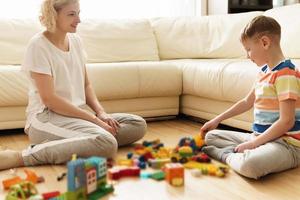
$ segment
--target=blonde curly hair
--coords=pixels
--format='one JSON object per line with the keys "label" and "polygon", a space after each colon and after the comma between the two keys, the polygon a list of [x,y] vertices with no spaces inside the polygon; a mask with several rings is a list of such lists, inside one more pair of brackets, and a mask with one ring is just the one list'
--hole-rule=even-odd
{"label": "blonde curly hair", "polygon": [[41,11],[40,21],[42,25],[46,27],[47,30],[51,32],[55,31],[56,27],[56,24],[57,14],[60,9],[66,5],[67,5],[71,3],[76,3],[80,1],[78,0],[44,0],[41,6]]}

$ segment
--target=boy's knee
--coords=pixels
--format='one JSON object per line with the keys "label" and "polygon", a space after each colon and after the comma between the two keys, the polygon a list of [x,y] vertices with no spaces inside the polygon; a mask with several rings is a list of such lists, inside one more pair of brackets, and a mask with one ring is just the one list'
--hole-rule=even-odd
{"label": "boy's knee", "polygon": [[240,171],[239,173],[244,176],[249,178],[258,179],[265,174],[262,173],[264,173],[262,169],[260,169],[257,162],[256,163],[254,159],[248,159],[243,162],[243,163],[240,167]]}
{"label": "boy's knee", "polygon": [[213,130],[209,131],[205,136],[205,138],[204,141],[205,139],[205,144],[209,146],[214,144],[212,143],[216,140],[218,132],[217,130]]}

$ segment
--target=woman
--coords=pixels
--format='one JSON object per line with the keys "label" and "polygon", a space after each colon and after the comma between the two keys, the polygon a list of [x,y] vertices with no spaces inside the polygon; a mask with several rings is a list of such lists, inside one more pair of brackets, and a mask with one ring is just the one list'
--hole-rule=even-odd
{"label": "woman", "polygon": [[[0,163],[0,169],[6,169],[14,167],[26,166],[44,164],[55,164],[64,163],[70,160],[72,154],[76,154],[80,157],[88,157],[94,155],[106,157],[112,157],[116,154],[118,146],[126,145],[134,142],[142,138],[146,131],[146,122],[140,117],[135,115],[125,114],[116,114],[108,115],[104,110],[98,101],[87,76],[85,64],[85,56],[80,39],[75,33],[80,20],[79,13],[80,13],[79,0],[45,0],[42,5],[40,22],[46,27],[46,31],[36,34],[31,40],[28,46],[22,68],[28,75],[30,79],[29,102],[27,109],[27,122],[25,127],[25,131],[29,136],[30,141],[33,145],[29,148],[20,152],[10,150],[0,151],[0,160],[6,159],[7,163]],[[87,104],[96,114],[96,115],[84,109]]]}

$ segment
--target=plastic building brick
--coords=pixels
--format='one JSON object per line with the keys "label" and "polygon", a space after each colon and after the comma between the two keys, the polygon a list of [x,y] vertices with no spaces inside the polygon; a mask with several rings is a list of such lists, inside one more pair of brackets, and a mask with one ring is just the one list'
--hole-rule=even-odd
{"label": "plastic building brick", "polygon": [[160,169],[166,164],[171,162],[170,158],[166,158],[162,159],[150,159],[148,160],[148,164],[151,168],[156,169]]}
{"label": "plastic building brick", "polygon": [[57,197],[61,194],[60,193],[59,191],[52,191],[54,192],[50,192],[44,193],[42,195],[43,199],[47,200],[52,198]]}
{"label": "plastic building brick", "polygon": [[125,166],[129,166],[127,167],[133,166],[133,160],[129,159],[118,159],[117,162],[118,165]]}
{"label": "plastic building brick", "polygon": [[166,181],[172,185],[175,186],[183,186],[184,184],[184,169],[182,165],[178,163],[169,163],[165,165],[164,170],[166,174]]}
{"label": "plastic building brick", "polygon": [[110,192],[113,191],[113,187],[107,184],[106,176],[107,172],[107,164],[105,158],[95,157],[91,157],[87,159],[79,159],[70,161],[67,165],[68,167],[68,190],[65,194],[58,197],[57,199],[79,200],[84,199],[82,200],[89,199],[97,199],[99,195],[105,195]]}
{"label": "plastic building brick", "polygon": [[138,167],[129,167],[127,168],[113,168],[108,170],[108,175],[109,179],[114,180],[119,180],[120,178],[127,177],[136,177],[140,176],[140,168]]}
{"label": "plastic building brick", "polygon": [[152,173],[150,177],[151,178],[159,181],[160,180],[164,180],[165,178],[165,172],[161,171],[157,171],[159,172]]}

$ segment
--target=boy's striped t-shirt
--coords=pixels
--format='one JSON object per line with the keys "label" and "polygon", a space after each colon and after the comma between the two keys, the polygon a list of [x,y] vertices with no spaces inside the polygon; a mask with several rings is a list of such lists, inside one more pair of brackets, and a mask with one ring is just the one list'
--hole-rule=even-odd
{"label": "boy's striped t-shirt", "polygon": [[296,101],[295,116],[295,122],[294,127],[287,132],[284,137],[285,140],[292,144],[300,147],[300,80],[300,75],[299,71],[295,69],[295,67],[290,60],[285,60],[271,70],[269,70],[267,65],[262,68],[258,76],[258,79],[255,85],[255,95],[256,97],[254,105],[254,116],[253,131],[259,134],[263,133],[266,130],[275,122],[279,119],[280,112],[279,107],[279,102],[285,100],[292,99]]}

